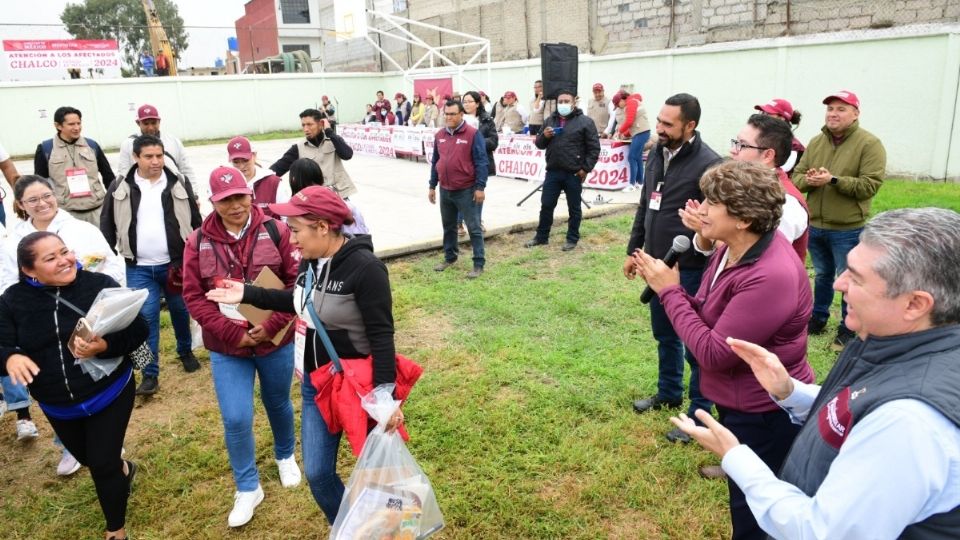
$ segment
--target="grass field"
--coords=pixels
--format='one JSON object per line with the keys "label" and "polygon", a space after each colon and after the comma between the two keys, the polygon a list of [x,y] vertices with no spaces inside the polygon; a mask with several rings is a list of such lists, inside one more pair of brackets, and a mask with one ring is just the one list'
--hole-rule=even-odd
{"label": "grass field", "polygon": [[[481,280],[465,281],[461,272],[433,273],[436,252],[389,263],[394,294],[398,350],[422,363],[426,370],[405,409],[411,437],[410,449],[432,481],[448,524],[438,538],[611,538],[666,539],[723,538],[729,535],[725,483],[700,479],[696,467],[718,461],[699,447],[671,445],[662,435],[670,429],[667,412],[635,415],[629,403],[656,391],[656,347],[650,333],[648,311],[637,302],[643,281],[627,282],[620,272],[632,212],[584,222],[579,250],[563,254],[556,240],[548,248],[523,249],[527,234],[502,236],[487,243],[489,266]],[[250,524],[236,532],[225,525],[234,490],[205,352],[201,354],[204,370],[185,375],[174,357],[170,327],[165,328],[160,394],[148,401],[138,401],[126,442],[128,456],[142,465],[128,513],[128,530],[136,540],[194,538],[317,538],[327,536],[327,525],[305,485],[289,490],[280,487],[267,423],[259,405],[256,420],[258,459],[266,498]],[[52,431],[34,406],[42,438],[26,446],[14,442],[14,415],[0,419],[0,518],[4,538],[67,539],[99,537],[103,519],[86,469],[66,480],[53,474],[59,455],[52,443]],[[960,211],[960,185],[890,181],[875,201],[875,210],[904,206],[938,205]],[[809,358],[821,379],[835,360],[828,334],[810,339]],[[339,466],[346,481],[354,462],[344,443]],[[299,416],[299,392],[294,390],[294,404]]]}

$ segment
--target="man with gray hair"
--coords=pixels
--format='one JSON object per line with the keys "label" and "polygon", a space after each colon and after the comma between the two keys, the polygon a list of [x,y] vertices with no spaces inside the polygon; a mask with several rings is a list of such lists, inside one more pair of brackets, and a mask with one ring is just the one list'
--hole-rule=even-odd
{"label": "man with gray hair", "polygon": [[728,337],[732,350],[748,364],[759,382],[796,422],[805,422],[777,477],[748,447],[739,444],[733,434],[702,411],[695,413],[706,427],[699,427],[683,415],[670,421],[722,458],[723,469],[742,490],[760,526],[774,538],[956,538],[960,525],[960,276],[960,213],[934,208],[892,210],[881,214],[866,224],[858,245],[849,252],[846,269],[834,284],[849,304],[844,323],[856,333],[821,386],[806,384],[790,378],[775,354],[753,344]]}

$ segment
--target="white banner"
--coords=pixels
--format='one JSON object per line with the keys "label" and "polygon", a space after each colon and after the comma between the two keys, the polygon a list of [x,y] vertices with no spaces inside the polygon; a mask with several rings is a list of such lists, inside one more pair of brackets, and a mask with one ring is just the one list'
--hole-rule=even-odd
{"label": "white banner", "polygon": [[396,157],[395,151],[392,139],[391,126],[374,126],[352,125],[339,125],[337,129],[339,135],[347,142],[356,153],[368,155],[388,157]]}
{"label": "white banner", "polygon": [[120,67],[121,63],[117,41],[113,40],[3,40],[3,59],[0,65],[0,80],[47,80],[70,79],[70,69],[78,70],[82,78],[119,78],[121,74]]}
{"label": "white banner", "polygon": [[496,163],[496,175],[542,182],[545,176],[545,151],[537,148],[534,144],[535,137],[517,135],[511,136],[504,135],[500,137],[498,146],[494,153],[494,159]]}
{"label": "white banner", "polygon": [[[348,124],[338,126],[338,132],[357,153],[369,155],[390,157],[415,155],[426,156],[428,162],[432,158],[436,129],[430,128],[399,126],[369,126]],[[545,179],[545,150],[536,149],[534,137],[523,135],[501,135],[494,156],[496,170],[490,170],[490,175],[541,182]],[[599,190],[620,190],[629,184],[629,167],[627,161],[629,144],[601,139],[601,153],[596,165],[584,182],[584,187]]]}

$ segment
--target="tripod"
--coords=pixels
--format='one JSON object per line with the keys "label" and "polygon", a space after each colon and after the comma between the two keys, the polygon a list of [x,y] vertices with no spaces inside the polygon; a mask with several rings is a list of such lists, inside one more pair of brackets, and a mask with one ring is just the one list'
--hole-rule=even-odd
{"label": "tripod", "polygon": [[[515,206],[519,207],[537,192],[542,190],[542,182],[528,194],[519,201]],[[587,209],[591,208],[590,204],[581,196],[580,198],[582,203]]]}

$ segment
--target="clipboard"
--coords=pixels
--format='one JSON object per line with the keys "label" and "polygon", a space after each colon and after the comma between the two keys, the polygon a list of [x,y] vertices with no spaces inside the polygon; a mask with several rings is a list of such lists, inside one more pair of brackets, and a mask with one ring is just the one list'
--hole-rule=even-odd
{"label": "clipboard", "polygon": [[[253,325],[257,325],[261,324],[269,318],[274,312],[271,310],[266,310],[255,307],[249,304],[239,304],[237,310],[243,317]],[[270,289],[286,289],[285,285],[269,267],[264,267],[252,284],[258,287]],[[276,333],[270,340],[276,347],[283,340],[286,333],[295,319],[293,319]]]}

